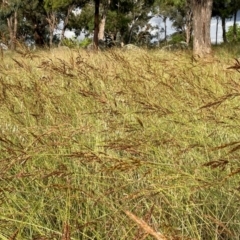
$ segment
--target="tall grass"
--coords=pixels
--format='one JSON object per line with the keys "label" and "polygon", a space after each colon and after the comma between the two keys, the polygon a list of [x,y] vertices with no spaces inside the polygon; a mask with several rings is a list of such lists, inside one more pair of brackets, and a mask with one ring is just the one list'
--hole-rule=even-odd
{"label": "tall grass", "polygon": [[239,72],[227,68],[234,64],[233,55],[227,54],[221,49],[216,49],[216,57],[210,62],[197,62],[186,52],[169,53],[158,51],[134,51],[124,52],[116,50],[96,54],[89,52],[63,49],[58,51],[32,53],[24,50],[16,54],[5,54],[0,65],[0,233],[0,239],[62,239],[133,239],[137,240],[150,239],[239,239],[240,235],[239,175],[240,171],[239,159],[240,155],[240,93]]}

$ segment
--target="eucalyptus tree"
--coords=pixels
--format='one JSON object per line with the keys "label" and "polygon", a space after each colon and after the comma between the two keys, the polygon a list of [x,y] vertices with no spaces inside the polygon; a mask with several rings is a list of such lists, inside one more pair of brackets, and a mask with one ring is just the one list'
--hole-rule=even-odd
{"label": "eucalyptus tree", "polygon": [[106,24],[105,27],[106,31],[110,32],[111,31],[114,35],[115,36],[117,41],[120,42],[125,42],[125,43],[129,42],[130,38],[130,33],[132,21],[132,16],[127,11],[126,13],[123,11],[119,9],[120,10],[117,10],[111,7],[108,11]]}
{"label": "eucalyptus tree", "polygon": [[[129,34],[131,31],[131,25],[134,20],[134,13],[136,13],[134,8],[134,4],[133,1],[129,0],[103,0],[102,3],[101,17],[100,22],[100,27],[99,38],[100,40],[103,36],[103,30],[109,32],[107,33],[111,32],[111,35],[115,37],[115,39],[118,34],[123,41],[123,37],[127,43],[129,40]],[[144,1],[138,0],[134,2],[136,5]]]}
{"label": "eucalyptus tree", "polygon": [[94,12],[94,39],[93,37],[94,42],[94,46],[95,50],[98,50],[99,40],[98,42],[99,28],[99,12],[100,4],[100,0],[94,0],[95,11]]}
{"label": "eucalyptus tree", "polygon": [[221,19],[222,27],[222,32],[223,42],[227,43],[226,30],[226,19],[231,17],[232,15],[232,10],[230,6],[230,0],[214,0],[213,3],[213,7],[212,16],[215,17],[219,17]]}
{"label": "eucalyptus tree", "polygon": [[92,1],[90,1],[84,5],[85,6],[81,8],[81,11],[75,14],[71,14],[69,18],[68,27],[71,31],[73,31],[78,37],[82,31],[83,32],[84,32],[86,37],[93,33],[94,27],[94,20],[93,16],[94,12],[94,2]]}
{"label": "eucalyptus tree", "polygon": [[158,14],[163,20],[165,24],[165,41],[166,39],[166,19],[168,18],[172,21],[172,25],[176,30],[184,33],[186,43],[189,44],[191,38],[192,30],[192,10],[190,6],[190,0],[180,1],[168,0],[162,1],[164,0],[156,0],[154,5],[155,9],[157,8]]}
{"label": "eucalyptus tree", "polygon": [[[95,5],[94,26],[94,42],[95,46],[98,46],[98,40],[104,38],[104,31],[106,25],[110,26],[111,24],[113,35],[116,36],[117,32],[121,32],[121,35],[126,35],[123,29],[128,31],[128,38],[127,42],[131,42],[134,34],[135,33],[139,32],[140,28],[147,23],[150,18],[149,12],[154,0],[103,0],[101,6],[102,11],[100,16],[100,4],[99,0],[94,0]],[[115,11],[115,15],[118,20],[121,20],[120,23],[124,23],[125,26],[120,26],[116,23],[114,27],[110,20],[110,24],[107,23],[106,19],[110,10],[112,16]],[[128,24],[128,29],[125,28],[126,20],[128,21],[127,26]],[[123,18],[123,16],[124,15],[127,17]],[[112,21],[115,22],[117,21]]]}
{"label": "eucalyptus tree", "polygon": [[64,36],[69,20],[69,18],[72,12],[76,7],[76,5],[73,1],[72,3],[68,5],[63,7],[59,13],[60,20],[61,18],[62,20],[62,24],[63,24],[60,36],[59,46],[60,46],[64,38]]}
{"label": "eucalyptus tree", "polygon": [[69,28],[74,30],[78,35],[81,30],[85,31],[86,35],[90,35],[94,29],[94,37],[95,45],[98,45],[98,41],[104,38],[104,33],[106,32],[111,33],[114,37],[121,36],[119,40],[124,40],[125,42],[129,42],[133,40],[136,40],[135,37],[141,28],[142,26],[146,25],[151,16],[148,14],[150,11],[150,7],[154,0],[110,0],[103,0],[98,2],[98,0],[96,0],[87,3],[82,9],[81,14],[77,15],[71,15],[69,23]]}
{"label": "eucalyptus tree", "polygon": [[57,11],[59,6],[59,2],[54,0],[44,0],[44,8],[46,12],[47,18],[46,16],[47,23],[48,21],[49,38],[49,47],[51,48],[53,41],[53,37],[54,31],[56,28],[58,23],[57,16]]}
{"label": "eucalyptus tree", "polygon": [[[101,0],[102,12],[100,16],[100,1],[98,0],[94,0],[95,6],[94,25],[94,44],[97,49],[98,45],[98,41],[104,38],[104,34],[106,25],[106,20],[108,13],[109,9],[111,12],[115,12],[118,13],[114,16],[118,19],[118,16],[123,10],[125,14],[126,14],[133,10],[133,2],[128,0],[122,0],[124,1],[116,0]],[[139,1],[138,0],[135,2],[137,3]],[[116,31],[116,28],[113,30]]]}
{"label": "eucalyptus tree", "polygon": [[[153,5],[152,11],[155,16],[160,17],[163,21],[164,25],[164,29],[162,29],[164,32],[164,39],[166,42],[167,38],[167,18],[170,18],[174,12],[179,13],[178,8],[175,6],[170,2],[165,2],[161,0],[156,0]],[[172,20],[173,22],[175,19],[175,15]]]}
{"label": "eucalyptus tree", "polygon": [[8,30],[7,24],[5,20],[4,18],[4,20],[0,18],[0,38],[2,42],[6,44],[8,40],[7,38]]}
{"label": "eucalyptus tree", "polygon": [[106,21],[107,17],[110,4],[111,1],[109,0],[102,0],[100,4],[99,13],[99,24],[98,22],[99,29],[98,36],[98,40],[103,40],[105,36],[105,31]]}
{"label": "eucalyptus tree", "polygon": [[45,9],[44,8],[44,2],[41,0],[23,0],[24,4],[21,9],[22,15],[22,21],[20,22],[19,29],[19,34],[25,35],[25,41],[31,41],[29,42],[35,41],[35,45],[42,47],[46,42],[47,29],[48,23],[46,19],[47,18]]}
{"label": "eucalyptus tree", "polygon": [[1,2],[0,0],[1,5],[0,14],[1,19],[6,19],[8,29],[10,44],[10,49],[13,50],[15,49],[16,45],[17,34],[18,22],[18,12],[21,7],[22,3],[22,1],[20,0],[2,0]]}
{"label": "eucalyptus tree", "polygon": [[132,8],[129,13],[129,18],[130,16],[131,21],[129,25],[129,38],[128,42],[132,42],[131,41],[134,36],[138,37],[138,33],[141,32],[141,28],[143,28],[150,19],[152,17],[150,14],[150,12],[154,3],[154,0],[140,0],[136,1],[132,0],[133,1],[130,1]]}
{"label": "eucalyptus tree", "polygon": [[73,10],[82,8],[90,1],[88,0],[60,0],[58,6],[58,13],[59,19],[61,19],[63,24],[60,36],[59,46],[64,38],[64,36],[66,29],[68,26],[70,16],[73,14]]}
{"label": "eucalyptus tree", "polygon": [[213,0],[159,0],[164,3],[173,4],[174,6],[185,5],[190,7],[191,13],[189,16],[193,15],[192,16],[193,40],[193,53],[195,56],[199,56],[201,58],[206,56],[207,55],[211,55],[212,50],[211,46],[210,29],[211,16],[212,12]]}
{"label": "eucalyptus tree", "polygon": [[147,28],[146,27],[148,22],[151,17],[150,13],[152,9],[152,5],[154,4],[154,0],[112,0],[110,5],[110,9],[111,11],[115,11],[117,16],[118,22],[115,27],[118,31],[120,31],[126,42],[130,43],[135,41],[138,39],[138,35],[142,30],[143,27]]}
{"label": "eucalyptus tree", "polygon": [[173,26],[176,28],[180,29],[181,31],[185,33],[185,42],[186,42],[188,46],[191,40],[191,39],[193,27],[193,14],[192,9],[190,6],[190,0],[188,0],[181,2],[177,7],[177,12],[176,10],[171,13],[170,18],[173,22]]}
{"label": "eucalyptus tree", "polygon": [[46,19],[48,23],[49,35],[49,46],[51,47],[53,43],[53,40],[54,32],[61,20],[63,21],[63,26],[60,39],[63,39],[64,35],[69,19],[70,15],[75,8],[83,7],[86,3],[89,0],[44,0],[44,8],[46,12]]}
{"label": "eucalyptus tree", "polygon": [[193,45],[193,54],[201,58],[205,57],[212,54],[211,41],[210,32],[210,28],[211,18],[212,14],[213,0],[190,0],[191,2],[191,6],[193,13],[193,30],[194,34]]}

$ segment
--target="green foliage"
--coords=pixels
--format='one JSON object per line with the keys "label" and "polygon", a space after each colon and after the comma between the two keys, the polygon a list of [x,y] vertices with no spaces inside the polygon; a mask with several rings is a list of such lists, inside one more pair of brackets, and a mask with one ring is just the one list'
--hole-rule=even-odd
{"label": "green foliage", "polygon": [[172,25],[177,31],[184,31],[186,22],[186,11],[188,8],[189,7],[185,6],[181,8],[179,7],[172,7],[169,11],[168,15],[169,19],[173,22]]}
{"label": "green foliage", "polygon": [[1,40],[5,40],[7,43],[7,38],[6,38],[8,35],[8,28],[6,23],[2,21],[0,23],[0,38]]}
{"label": "green foliage", "polygon": [[158,2],[163,5],[167,5],[179,7],[185,6],[188,1],[189,0],[155,0]]}
{"label": "green foliage", "polygon": [[142,0],[134,2],[134,1],[123,0],[121,1],[115,0],[110,2],[109,10],[107,16],[107,22],[106,26],[108,30],[116,34],[120,30],[121,34],[125,40],[125,42],[130,42],[134,38],[131,36],[135,35],[136,36],[139,31],[140,28],[146,25],[148,21],[151,17],[147,14],[152,10],[152,6],[154,2],[155,1],[149,0]]}
{"label": "green foliage", "polygon": [[226,34],[228,43],[229,42],[233,42],[235,41],[240,42],[240,25],[237,24],[236,28],[237,32],[237,38],[235,39],[234,37],[233,26],[230,26],[228,29],[227,33]]}
{"label": "green foliage", "polygon": [[128,24],[130,24],[131,20],[131,18],[127,15],[120,13],[119,14],[115,11],[108,11],[106,26],[106,31],[111,32],[113,30],[118,30],[122,32],[123,34],[127,32],[128,32]]}
{"label": "green foliage", "polygon": [[87,32],[85,33],[92,32],[94,28],[94,21],[93,17],[94,9],[94,5],[90,3],[88,4],[86,4],[82,9],[81,14],[71,14],[68,25],[68,28],[74,31],[76,35],[80,35],[81,30],[83,30],[83,29]]}
{"label": "green foliage", "polygon": [[182,42],[180,41],[185,41],[185,37],[183,33],[175,33],[171,35],[170,38],[169,44],[176,44]]}
{"label": "green foliage", "polygon": [[80,40],[79,46],[83,48],[86,48],[91,42],[92,44],[92,39],[85,37],[87,38],[84,38],[81,42]]}
{"label": "green foliage", "polygon": [[6,20],[6,18],[8,18],[12,15],[14,11],[18,11],[20,7],[21,8],[24,5],[22,1],[20,0],[10,0],[12,1],[7,1],[7,3],[3,3],[0,7],[0,17],[2,20]]}
{"label": "green foliage", "polygon": [[51,10],[53,11],[58,10],[62,8],[64,8],[71,4],[74,1],[72,0],[44,0],[44,7],[46,10],[47,11],[51,11]]}
{"label": "green foliage", "polygon": [[75,38],[64,38],[61,43],[63,46],[66,46],[70,48],[75,48],[79,46],[79,41]]}
{"label": "green foliage", "polygon": [[87,37],[80,41],[76,38],[74,37],[72,38],[66,38],[62,41],[62,45],[65,46],[69,47],[70,48],[77,48],[81,47],[82,48],[86,48],[92,41],[92,39],[88,38]]}
{"label": "green foliage", "polygon": [[110,2],[110,10],[115,11],[118,13],[126,14],[133,10],[134,8],[134,3],[133,1],[125,0],[117,1],[119,0],[114,0]]}
{"label": "green foliage", "polygon": [[218,16],[222,18],[222,17],[227,18],[228,18],[232,15],[233,11],[232,7],[230,3],[232,1],[228,0],[227,1],[225,0],[216,0],[214,1],[213,2],[213,7],[212,16]]}

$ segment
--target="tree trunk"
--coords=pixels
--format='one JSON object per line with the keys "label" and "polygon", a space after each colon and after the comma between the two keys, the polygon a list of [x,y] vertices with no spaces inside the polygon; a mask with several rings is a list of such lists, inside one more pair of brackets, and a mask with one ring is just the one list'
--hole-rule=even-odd
{"label": "tree trunk", "polygon": [[104,38],[105,27],[106,19],[106,15],[104,12],[103,15],[101,17],[99,25],[99,29],[98,38],[99,40],[103,40]]}
{"label": "tree trunk", "polygon": [[213,0],[191,0],[192,5],[191,3],[193,14],[193,30],[194,34],[193,45],[193,55],[202,58],[211,55],[212,51],[211,47],[210,28],[211,17],[212,11]]}
{"label": "tree trunk", "polygon": [[131,28],[130,26],[129,35],[128,42],[126,43],[130,44],[132,39],[133,29],[134,24],[132,24]]}
{"label": "tree trunk", "polygon": [[188,10],[187,8],[186,15],[186,19],[185,30],[186,42],[188,46],[189,44],[191,39],[192,31],[192,10],[190,7]]}
{"label": "tree trunk", "polygon": [[191,6],[191,0],[187,0],[186,3],[186,15],[185,19],[186,17],[185,24],[185,36],[187,45],[189,45],[190,41],[191,41],[192,31],[193,18],[193,14],[192,10],[190,6]]}
{"label": "tree trunk", "polygon": [[100,0],[95,0],[95,8],[94,23],[94,46],[95,50],[98,50],[98,42],[99,26],[99,10]]}
{"label": "tree trunk", "polygon": [[237,18],[237,14],[238,10],[234,12],[234,16],[233,27],[233,37],[234,41],[237,41],[237,23],[236,25]]}
{"label": "tree trunk", "polygon": [[102,5],[103,7],[103,12],[100,20],[99,27],[98,39],[101,40],[99,39],[104,39],[105,36],[104,32],[105,33],[106,18],[110,3],[110,0],[106,1],[103,1]]}
{"label": "tree trunk", "polygon": [[216,41],[215,43],[217,46],[218,42],[218,28],[219,22],[219,18],[217,15],[216,19],[217,23],[216,24]]}
{"label": "tree trunk", "polygon": [[186,38],[186,43],[188,47],[191,39],[191,28],[188,27],[190,26],[186,26],[185,34]]}
{"label": "tree trunk", "polygon": [[12,25],[13,25],[13,16],[9,16],[11,17],[7,18],[8,29],[10,38],[10,49],[13,50],[15,49],[14,36]]}
{"label": "tree trunk", "polygon": [[167,22],[167,17],[165,16],[163,17],[164,27],[164,39],[165,43],[167,40],[167,25],[166,20]]}
{"label": "tree trunk", "polygon": [[69,5],[66,16],[65,17],[63,24],[63,28],[61,32],[60,39],[58,46],[60,46],[64,38],[65,31],[68,23],[69,19],[71,13],[75,7],[74,3],[73,5]]}
{"label": "tree trunk", "polygon": [[47,19],[49,27],[49,46],[51,49],[53,42],[53,34],[56,27],[56,23],[57,23],[56,19],[56,15],[55,12],[51,12],[47,14]]}
{"label": "tree trunk", "polygon": [[34,35],[35,44],[38,46],[42,47],[44,44],[44,38],[42,28],[39,24],[35,24],[33,30],[34,30],[33,37]]}
{"label": "tree trunk", "polygon": [[7,19],[8,28],[10,36],[10,48],[11,50],[15,50],[16,46],[16,42],[17,28],[18,23],[17,18],[17,11],[14,11],[14,14],[12,15],[8,18]]}
{"label": "tree trunk", "polygon": [[222,22],[222,32],[223,42],[226,43],[227,42],[226,31],[226,19],[224,16],[221,18]]}

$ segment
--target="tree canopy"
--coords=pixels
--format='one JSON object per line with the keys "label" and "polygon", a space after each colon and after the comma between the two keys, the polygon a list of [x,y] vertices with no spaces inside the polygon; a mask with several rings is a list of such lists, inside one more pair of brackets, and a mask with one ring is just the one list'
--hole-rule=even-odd
{"label": "tree canopy", "polygon": [[[210,29],[209,31],[211,17],[218,17],[222,20],[223,34],[224,41],[227,41],[225,26],[225,19],[231,17],[235,17],[235,25],[233,25],[233,39],[239,40],[236,24],[236,18],[237,10],[240,9],[240,2],[237,0],[203,0],[199,1],[195,0],[139,0],[135,1],[129,0],[114,0],[110,1],[104,0],[99,0],[99,31],[103,32],[97,36],[100,39],[104,38],[105,32],[110,33],[115,37],[119,32],[121,35],[121,39],[124,43],[145,44],[150,44],[150,39],[155,37],[151,32],[154,28],[148,24],[150,18],[154,16],[160,16],[166,22],[167,18],[171,20],[176,31],[183,35],[188,46],[193,42],[193,50],[201,42],[206,42],[206,36],[209,47]],[[0,0],[0,29],[2,41],[9,43],[14,50],[16,41],[33,41],[37,44],[52,46],[55,43],[61,43],[64,38],[65,29],[69,28],[78,35],[84,30],[86,36],[93,36],[94,29],[98,26],[94,22],[95,1],[87,0]],[[168,38],[165,24],[164,28],[165,34],[164,39],[159,39],[162,41]],[[80,14],[73,14],[74,9],[81,9]],[[203,17],[199,14],[204,10],[208,10]],[[147,37],[148,41],[142,41],[142,36]],[[62,26],[60,32],[56,31],[60,25]],[[203,29],[206,25],[206,29],[199,33],[198,30]],[[198,21],[199,17],[207,21]],[[202,27],[198,27],[203,23]]]}

